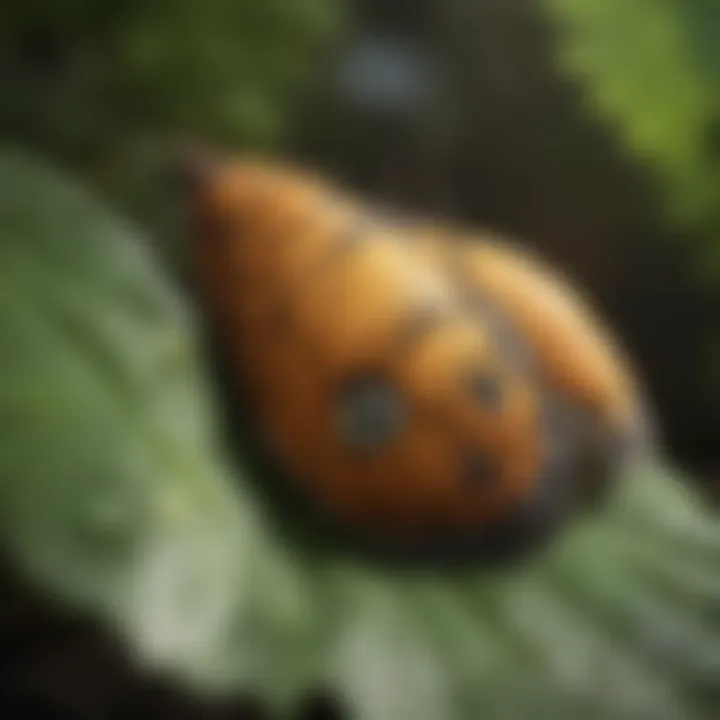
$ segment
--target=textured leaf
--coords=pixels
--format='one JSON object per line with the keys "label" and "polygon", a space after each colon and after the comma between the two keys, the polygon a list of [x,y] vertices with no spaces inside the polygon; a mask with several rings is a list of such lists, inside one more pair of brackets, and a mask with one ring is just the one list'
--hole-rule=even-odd
{"label": "textured leaf", "polygon": [[234,647],[223,648],[231,620],[241,633],[260,633],[258,643],[265,644],[264,633],[293,632],[300,608],[292,570],[274,579],[275,568],[257,548],[261,530],[241,501],[242,487],[232,487],[212,438],[212,420],[193,336],[191,314],[128,227],[95,208],[94,200],[34,161],[7,151],[0,162],[0,288],[3,298],[0,308],[0,420],[4,442],[0,454],[0,531],[26,569],[61,598],[109,615],[132,639],[141,655],[189,668],[206,682],[222,682],[222,660],[237,682],[258,672],[252,651],[235,658]]}
{"label": "textured leaf", "polygon": [[9,151],[0,156],[0,368],[0,418],[4,440],[0,452],[0,530],[3,541],[32,578],[56,595],[116,624],[144,660],[181,673],[200,689],[256,687],[281,704],[318,685],[329,684],[344,695],[360,720],[450,720],[552,718],[692,720],[716,717],[720,655],[720,534],[716,518],[698,506],[680,483],[658,469],[629,478],[613,502],[527,567],[500,575],[479,570],[412,574],[293,545],[270,527],[265,511],[241,475],[231,473],[215,441],[214,416],[196,347],[193,316],[132,231],[98,208],[92,198],[34,160]]}

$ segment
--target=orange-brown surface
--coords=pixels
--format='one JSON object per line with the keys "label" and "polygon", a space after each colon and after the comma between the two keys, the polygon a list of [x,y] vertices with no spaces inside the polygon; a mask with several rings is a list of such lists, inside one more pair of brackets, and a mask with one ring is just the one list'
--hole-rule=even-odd
{"label": "orange-brown surface", "polygon": [[[196,228],[196,263],[203,300],[233,357],[239,378],[250,391],[252,411],[285,467],[315,501],[335,517],[366,529],[402,534],[455,528],[471,531],[500,518],[534,490],[544,473],[553,442],[542,409],[549,393],[558,393],[615,430],[635,422],[635,391],[625,361],[607,333],[574,292],[540,264],[498,242],[481,240],[471,245],[459,244],[441,231],[386,225],[352,197],[306,173],[262,162],[224,163],[207,172],[193,193],[192,207]],[[356,417],[364,398],[351,390],[362,381],[387,404],[374,428],[358,428]],[[517,358],[517,338],[511,344],[484,310],[500,311],[533,362],[531,368]],[[388,421],[387,428],[368,444],[364,435]]]}

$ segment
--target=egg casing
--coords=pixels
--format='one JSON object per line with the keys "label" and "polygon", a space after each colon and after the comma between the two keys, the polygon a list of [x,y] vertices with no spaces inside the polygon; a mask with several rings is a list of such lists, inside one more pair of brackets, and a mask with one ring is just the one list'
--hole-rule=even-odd
{"label": "egg casing", "polygon": [[[467,245],[438,231],[386,224],[363,205],[309,174],[265,162],[219,163],[203,174],[189,198],[196,235],[195,258],[202,301],[231,360],[253,420],[278,464],[319,513],[372,545],[412,555],[480,555],[528,545],[558,527],[582,494],[582,472],[589,457],[609,455],[610,448],[597,449],[599,436],[628,436],[635,423],[635,392],[624,363],[599,328],[551,278],[498,244]],[[594,407],[592,432],[579,432],[580,418]],[[541,310],[543,327],[532,318]]]}

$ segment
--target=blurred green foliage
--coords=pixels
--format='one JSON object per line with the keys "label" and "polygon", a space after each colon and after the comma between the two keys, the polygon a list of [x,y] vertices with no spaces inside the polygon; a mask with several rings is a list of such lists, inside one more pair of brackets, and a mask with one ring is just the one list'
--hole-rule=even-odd
{"label": "blurred green foliage", "polygon": [[699,271],[714,282],[720,281],[720,3],[713,0],[543,0],[560,27],[559,48],[561,64],[570,74],[584,81],[593,110],[616,127],[629,150],[655,173],[662,190],[662,211],[676,227],[693,232],[698,239]]}
{"label": "blurred green foliage", "polygon": [[93,182],[107,188],[128,207],[154,213],[155,196],[148,194],[148,174],[163,146],[178,138],[197,137],[235,147],[265,147],[281,140],[287,118],[301,98],[301,92],[325,49],[341,25],[337,0],[131,0],[116,3],[87,0],[9,0],[3,6],[0,28],[0,131],[6,138],[21,140],[72,167],[91,174]]}

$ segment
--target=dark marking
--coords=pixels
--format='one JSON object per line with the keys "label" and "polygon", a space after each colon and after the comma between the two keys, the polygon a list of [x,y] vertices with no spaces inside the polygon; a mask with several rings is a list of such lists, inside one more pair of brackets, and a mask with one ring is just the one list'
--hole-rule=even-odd
{"label": "dark marking", "polygon": [[340,433],[345,442],[352,447],[364,451],[372,451],[385,447],[395,439],[404,425],[407,417],[407,408],[404,399],[394,384],[382,376],[373,374],[360,377],[347,384],[343,390],[339,399],[338,422]]}
{"label": "dark marking", "polygon": [[391,345],[383,355],[389,358],[410,352],[417,344],[422,342],[431,333],[443,326],[453,314],[447,310],[434,303],[414,307],[402,321],[399,329],[392,339]]}
{"label": "dark marking", "polygon": [[466,381],[466,385],[473,399],[485,410],[495,413],[499,412],[502,408],[503,402],[503,389],[501,380],[498,374],[488,369],[475,369]]}
{"label": "dark marking", "polygon": [[532,350],[523,337],[521,332],[496,303],[478,288],[467,276],[460,248],[453,248],[447,253],[446,270],[454,280],[460,296],[461,301],[472,316],[479,319],[491,330],[493,339],[506,361],[519,371],[536,377],[538,371]]}
{"label": "dark marking", "polygon": [[475,451],[471,451],[464,456],[460,473],[460,479],[462,484],[476,489],[487,490],[496,489],[501,479],[501,474],[498,468],[490,458]]}

